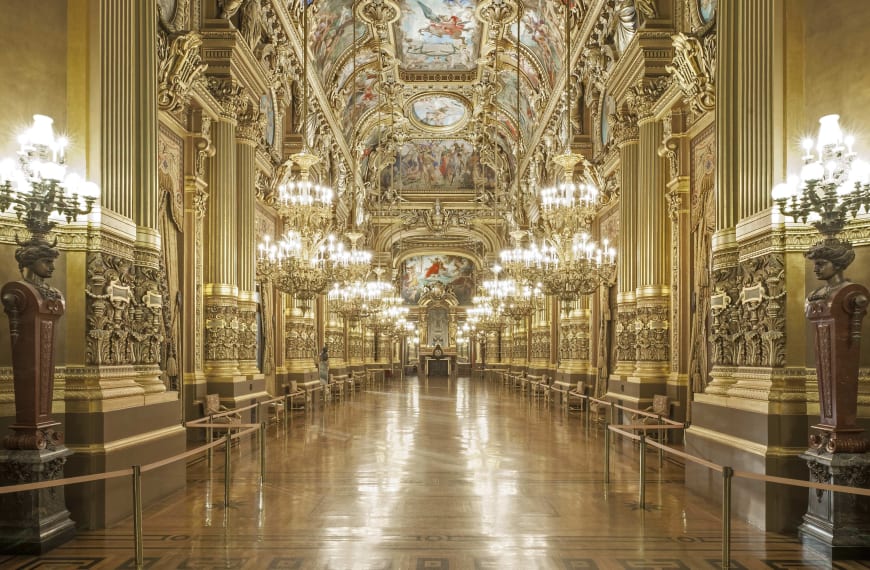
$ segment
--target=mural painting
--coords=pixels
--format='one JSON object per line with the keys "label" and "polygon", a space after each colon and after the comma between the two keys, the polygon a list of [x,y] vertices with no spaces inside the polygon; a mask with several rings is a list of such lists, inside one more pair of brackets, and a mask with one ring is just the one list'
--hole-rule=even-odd
{"label": "mural painting", "polygon": [[[345,0],[320,0],[317,4],[317,9],[309,16],[310,38],[308,45],[316,63],[320,69],[322,77],[330,69],[334,67],[335,62],[340,54],[352,45],[354,33],[352,25],[353,17],[350,4]],[[356,35],[359,40],[365,36],[367,29],[364,23],[358,22],[356,28]]]}
{"label": "mural painting", "polygon": [[401,16],[396,34],[403,67],[408,70],[439,69],[454,71],[475,69],[476,65],[479,28],[474,14],[476,2],[469,0],[404,0],[401,4]]}
{"label": "mural painting", "polygon": [[344,111],[344,134],[347,139],[352,139],[353,131],[363,116],[379,104],[379,95],[377,91],[378,72],[373,68],[358,70],[358,72],[354,79],[354,88],[347,98]]}
{"label": "mural painting", "polygon": [[457,139],[422,139],[406,143],[399,149],[393,175],[393,180],[401,179],[405,190],[423,190],[433,188],[473,188],[473,173],[480,168],[478,155],[468,141]]}
{"label": "mural painting", "polygon": [[[498,95],[498,102],[505,109],[507,109],[511,117],[511,122],[515,122],[517,115],[517,78],[514,70],[510,72],[501,74],[501,78],[503,86]],[[520,100],[519,121],[522,135],[527,141],[531,134],[530,130],[534,125],[534,113],[529,101],[531,95],[528,84],[521,87],[520,92]]]}
{"label": "mural painting", "polygon": [[461,256],[441,254],[435,254],[410,257],[403,262],[401,270],[401,296],[407,304],[417,304],[426,292],[427,286],[431,287],[436,283],[450,287],[457,299],[460,305],[470,305],[475,290],[474,265],[470,259]]}
{"label": "mural painting", "polygon": [[544,72],[548,77],[549,85],[553,85],[557,75],[562,66],[563,52],[563,40],[561,34],[562,25],[555,24],[564,21],[564,16],[559,13],[558,3],[550,0],[532,0],[525,3],[525,10],[522,20],[520,39],[523,45],[530,49],[537,59],[543,66]]}
{"label": "mural painting", "polygon": [[412,116],[415,120],[425,126],[437,128],[449,128],[455,126],[465,118],[467,111],[465,104],[456,98],[440,95],[419,97],[411,105]]}

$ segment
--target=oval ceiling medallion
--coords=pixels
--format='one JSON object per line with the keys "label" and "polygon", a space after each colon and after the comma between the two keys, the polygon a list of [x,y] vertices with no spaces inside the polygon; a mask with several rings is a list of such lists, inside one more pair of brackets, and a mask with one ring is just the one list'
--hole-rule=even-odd
{"label": "oval ceiling medallion", "polygon": [[427,94],[416,98],[410,102],[410,117],[417,126],[428,130],[443,131],[461,128],[467,120],[468,112],[467,104],[462,100],[456,97],[443,94]]}

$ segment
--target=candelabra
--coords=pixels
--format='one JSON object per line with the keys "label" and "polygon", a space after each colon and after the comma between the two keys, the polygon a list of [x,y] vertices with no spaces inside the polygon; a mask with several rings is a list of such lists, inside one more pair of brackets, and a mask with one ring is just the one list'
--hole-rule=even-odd
{"label": "candelabra", "polygon": [[[0,485],[39,482],[63,477],[63,465],[71,452],[62,443],[62,435],[54,429],[61,424],[52,419],[54,368],[54,339],[58,321],[64,313],[65,303],[61,293],[47,284],[54,271],[54,261],[59,255],[55,240],[49,243],[47,236],[60,220],[71,221],[90,212],[99,192],[97,185],[65,170],[65,152],[68,142],[64,137],[55,137],[50,117],[35,114],[33,125],[19,137],[18,160],[5,159],[0,164],[0,210],[12,209],[30,236],[24,241],[16,240],[19,246],[14,253],[23,279],[5,284],[0,292],[0,298],[9,317],[16,418],[10,428],[14,433],[3,440],[6,450],[0,451],[0,462],[7,464]],[[0,498],[0,537],[16,536],[12,545],[0,538],[3,551],[41,552],[65,541],[73,536],[75,528],[65,507],[63,487],[25,492]]]}
{"label": "candelabra", "polygon": [[544,279],[544,290],[549,294],[558,297],[565,304],[575,300],[582,294],[591,294],[603,283],[613,283],[616,275],[615,250],[609,246],[608,240],[603,240],[603,248],[598,246],[586,233],[582,232],[574,235],[570,241],[557,240],[558,261]]}
{"label": "candelabra", "polygon": [[[861,326],[870,299],[867,287],[844,278],[843,273],[855,258],[852,244],[839,236],[850,218],[870,210],[870,166],[853,151],[854,137],[843,137],[837,114],[821,117],[817,140],[804,139],[801,175],[790,176],[787,181],[773,187],[773,198],[783,215],[811,224],[819,231],[823,239],[810,247],[805,256],[813,262],[814,274],[826,284],[811,292],[806,301],[805,312],[814,329],[820,423],[813,426],[809,439],[810,450],[800,456],[808,463],[811,482],[841,485],[853,485],[870,477],[870,444],[857,423],[858,379],[860,359]],[[807,510],[799,530],[802,537],[821,544],[836,558],[835,552],[866,551],[870,546],[870,523],[864,515],[868,504],[860,505],[852,495],[811,490]]]}

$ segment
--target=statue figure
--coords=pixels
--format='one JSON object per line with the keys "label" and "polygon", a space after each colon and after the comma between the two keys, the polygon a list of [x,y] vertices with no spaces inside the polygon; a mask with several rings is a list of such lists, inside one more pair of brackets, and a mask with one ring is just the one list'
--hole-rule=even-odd
{"label": "statue figure", "polygon": [[319,363],[319,375],[320,381],[324,384],[328,384],[329,362],[328,346],[324,345],[320,354]]}
{"label": "statue figure", "polygon": [[854,250],[850,247],[845,247],[842,242],[833,243],[828,241],[824,241],[816,244],[809,249],[805,257],[814,261],[813,272],[819,280],[826,281],[825,285],[813,291],[808,297],[808,301],[825,299],[842,286],[850,282],[843,277],[843,271],[851,264],[855,257]]}
{"label": "statue figure", "polygon": [[51,277],[55,269],[54,263],[59,255],[59,251],[43,240],[27,240],[16,250],[15,255],[23,279],[34,286],[46,299],[58,299],[60,295],[59,291],[49,286],[45,281]]}

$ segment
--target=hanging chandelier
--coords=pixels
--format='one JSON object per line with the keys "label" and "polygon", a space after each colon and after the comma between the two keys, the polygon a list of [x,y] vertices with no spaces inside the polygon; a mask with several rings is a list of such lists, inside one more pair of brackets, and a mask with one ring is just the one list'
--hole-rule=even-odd
{"label": "hanging chandelier", "polygon": [[372,252],[359,248],[359,242],[363,236],[361,232],[352,231],[346,233],[345,237],[350,241],[350,247],[346,248],[342,242],[337,243],[331,256],[332,263],[331,270],[331,279],[337,283],[350,283],[364,281],[371,270]]}

